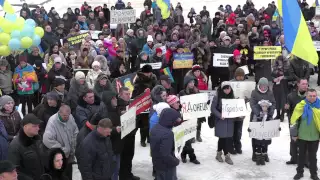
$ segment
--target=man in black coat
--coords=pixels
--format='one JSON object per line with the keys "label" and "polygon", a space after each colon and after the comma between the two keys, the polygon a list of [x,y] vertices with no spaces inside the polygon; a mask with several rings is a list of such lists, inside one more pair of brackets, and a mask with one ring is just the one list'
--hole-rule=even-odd
{"label": "man in black coat", "polygon": [[8,160],[12,162],[13,164],[17,166],[17,170],[19,177],[24,180],[40,180],[41,175],[44,173],[44,168],[45,164],[43,160],[41,149],[41,138],[38,134],[40,128],[39,127],[41,120],[37,118],[34,114],[30,113],[25,116],[22,121],[22,127],[19,132],[16,138],[14,138],[10,144],[9,149]]}
{"label": "man in black coat", "polygon": [[290,61],[290,65],[289,69],[290,77],[291,77],[293,81],[298,81],[300,79],[305,79],[309,80],[310,76],[310,71],[309,64],[308,62],[301,59],[297,57],[294,58],[294,59]]}
{"label": "man in black coat", "polygon": [[113,157],[112,145],[109,137],[112,131],[112,124],[111,120],[106,118],[99,121],[98,125],[96,130],[94,130],[89,134],[87,136],[83,141],[80,146],[79,157],[78,161],[80,162],[79,167],[82,177],[82,179],[87,180],[110,180],[114,172],[115,164]]}

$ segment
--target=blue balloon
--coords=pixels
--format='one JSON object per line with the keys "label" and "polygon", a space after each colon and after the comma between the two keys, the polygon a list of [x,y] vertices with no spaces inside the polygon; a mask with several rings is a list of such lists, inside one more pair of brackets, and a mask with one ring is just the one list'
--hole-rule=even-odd
{"label": "blue balloon", "polygon": [[14,22],[16,21],[17,17],[15,14],[11,14],[8,13],[5,15],[5,19],[9,21]]}
{"label": "blue balloon", "polygon": [[18,50],[21,46],[20,40],[16,39],[11,39],[8,44],[9,48],[12,50]]}
{"label": "blue balloon", "polygon": [[34,32],[34,28],[30,27],[32,26],[27,25],[26,24],[20,34],[20,38],[27,36],[28,37],[33,38]]}
{"label": "blue balloon", "polygon": [[33,38],[33,46],[39,46],[41,42],[41,39],[38,35],[34,35]]}
{"label": "blue balloon", "polygon": [[28,25],[34,28],[35,28],[36,24],[34,20],[32,19],[28,19],[25,21],[25,25]]}
{"label": "blue balloon", "polygon": [[13,39],[17,38],[15,39],[20,39],[20,35],[21,35],[20,31],[16,30],[15,30],[11,32],[11,38]]}

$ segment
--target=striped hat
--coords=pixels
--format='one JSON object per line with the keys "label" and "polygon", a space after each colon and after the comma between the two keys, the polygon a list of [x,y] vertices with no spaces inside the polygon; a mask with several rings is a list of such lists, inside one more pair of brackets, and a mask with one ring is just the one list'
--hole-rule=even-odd
{"label": "striped hat", "polygon": [[179,101],[179,98],[177,96],[173,95],[169,95],[167,98],[167,102],[170,106],[171,105]]}

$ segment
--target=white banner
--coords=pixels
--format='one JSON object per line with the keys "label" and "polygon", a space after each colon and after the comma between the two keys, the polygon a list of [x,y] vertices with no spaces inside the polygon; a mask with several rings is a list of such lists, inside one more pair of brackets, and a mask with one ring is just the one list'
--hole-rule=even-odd
{"label": "white banner", "polygon": [[103,31],[93,31],[85,30],[81,30],[80,33],[82,33],[89,32],[91,36],[92,39],[97,40],[98,38],[98,34],[102,32]]}
{"label": "white banner", "polygon": [[249,70],[247,65],[244,66],[238,67],[242,69],[243,69],[243,70],[246,76],[246,74],[249,74]]}
{"label": "white banner", "polygon": [[185,144],[185,142],[191,139],[196,137],[197,125],[197,119],[193,119],[184,122],[180,125],[176,127],[172,130],[174,134],[175,138],[175,151],[178,155],[181,153],[182,149]]}
{"label": "white banner", "polygon": [[316,49],[316,51],[320,51],[320,41],[313,41],[314,45]]}
{"label": "white banner", "polygon": [[125,9],[123,10],[111,10],[110,13],[110,24],[118,24],[135,23],[136,21],[136,13],[135,9]]}
{"label": "white banner", "polygon": [[120,119],[121,121],[121,139],[122,139],[127,135],[133,131],[136,127],[136,108],[135,106],[131,108],[125,113],[126,114],[121,115]]}
{"label": "white banner", "polygon": [[[214,97],[214,95],[215,97],[217,92],[214,90],[200,90],[201,93],[208,93],[208,100],[210,100],[210,104],[211,104]],[[211,105],[210,106],[211,108]]]}
{"label": "white banner", "polygon": [[232,118],[241,117],[245,117],[248,113],[244,99],[222,99],[222,117],[225,118]]}
{"label": "white banner", "polygon": [[182,107],[181,111],[183,115],[183,119],[185,120],[201,118],[202,117],[206,117],[210,116],[210,107],[207,103],[209,99],[207,93],[199,93],[197,94],[189,95],[180,97],[180,100]]}
{"label": "white banner", "polygon": [[230,84],[233,90],[235,97],[238,98],[244,99],[245,97],[250,98],[251,98],[251,94],[254,89],[255,89],[256,85],[256,83],[252,81],[229,81],[228,83]]}
{"label": "white banner", "polygon": [[320,6],[318,6],[316,7],[316,11],[315,15],[320,15]]}
{"label": "white banner", "polygon": [[249,127],[251,131],[249,134],[250,138],[253,138],[261,140],[264,139],[270,139],[274,137],[279,137],[280,135],[279,126],[280,128],[280,120],[269,120],[271,121],[259,122],[250,122]]}
{"label": "white banner", "polygon": [[140,64],[140,68],[141,68],[145,65],[147,64],[151,65],[153,70],[160,69],[161,69],[162,65],[162,62],[157,62],[159,63],[146,63]]}
{"label": "white banner", "polygon": [[213,66],[216,67],[227,67],[229,66],[228,59],[234,55],[232,54],[226,54],[218,53],[214,53],[213,60]]}

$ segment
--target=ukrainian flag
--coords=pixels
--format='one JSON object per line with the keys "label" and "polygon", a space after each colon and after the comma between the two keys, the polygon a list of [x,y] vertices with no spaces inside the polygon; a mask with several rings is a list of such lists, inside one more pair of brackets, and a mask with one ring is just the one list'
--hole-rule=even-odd
{"label": "ukrainian flag", "polygon": [[311,38],[310,33],[297,1],[287,0],[278,0],[278,6],[280,16],[282,13],[284,32],[285,40],[285,44],[289,52],[294,55],[316,66],[318,62],[318,55]]}
{"label": "ukrainian flag", "polygon": [[174,79],[169,68],[170,67],[167,67],[163,69],[163,71],[165,75],[169,76],[170,79],[172,83],[174,83]]}
{"label": "ukrainian flag", "polygon": [[1,5],[4,11],[5,12],[10,14],[14,14],[15,12],[14,8],[12,6],[8,1],[9,0],[0,0],[0,7]]}
{"label": "ukrainian flag", "polygon": [[169,18],[170,14],[170,0],[156,0],[157,7],[158,6],[161,10],[161,14],[163,19],[165,19]]}
{"label": "ukrainian flag", "polygon": [[312,7],[316,7],[320,5],[319,4],[318,0],[314,0],[316,1],[314,2]]}

